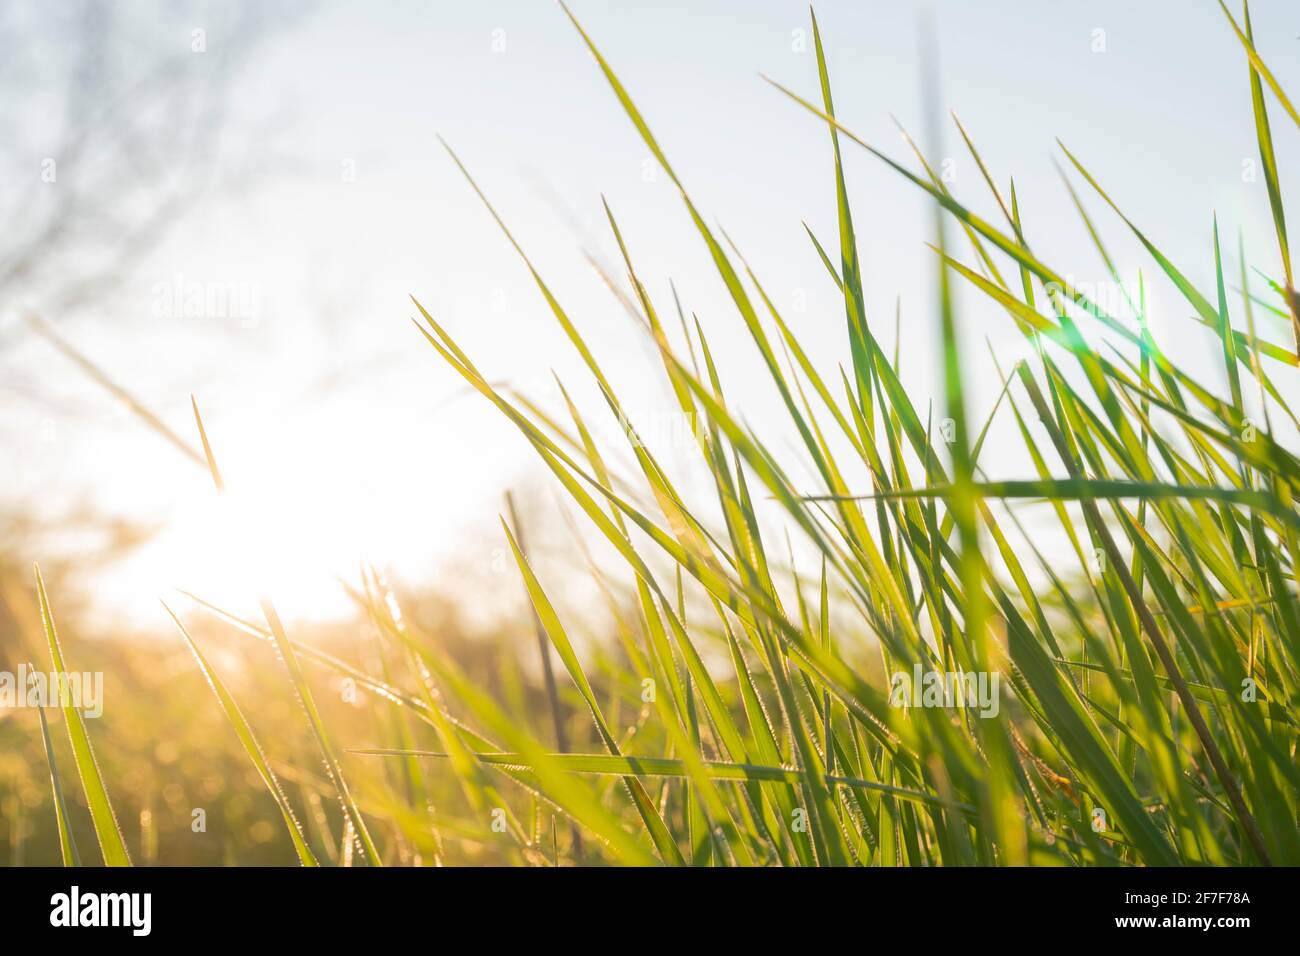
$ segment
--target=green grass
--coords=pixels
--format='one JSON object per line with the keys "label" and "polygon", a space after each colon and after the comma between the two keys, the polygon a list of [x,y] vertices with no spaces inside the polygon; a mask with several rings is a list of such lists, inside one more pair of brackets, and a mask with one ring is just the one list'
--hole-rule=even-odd
{"label": "green grass", "polygon": [[312,867],[319,866],[318,861],[307,844],[293,810],[279,783],[267,762],[265,755],[252,730],[239,707],[211,666],[188,631],[171,609],[164,604],[164,608],[175,623],[241,743],[282,813],[286,829],[293,843],[294,849],[302,865]]}
{"label": "green grass", "polygon": [[[827,194],[838,211],[838,241],[808,234],[844,304],[843,357],[839,370],[819,369],[728,237],[707,224],[616,72],[575,19],[574,25],[636,133],[673,183],[788,420],[761,434],[729,400],[700,323],[666,322],[631,260],[614,212],[605,206],[639,316],[681,414],[698,423],[696,466],[708,474],[716,501],[692,501],[647,446],[579,328],[455,153],[451,155],[509,240],[628,441],[610,448],[576,402],[549,411],[494,382],[420,303],[415,324],[435,356],[498,409],[531,446],[606,557],[588,564],[614,625],[601,642],[577,641],[554,581],[523,552],[516,518],[502,529],[539,630],[563,667],[553,687],[507,690],[502,673],[526,682],[517,667],[471,669],[370,569],[350,590],[375,635],[368,669],[291,638],[265,598],[266,627],[207,606],[239,631],[273,644],[282,662],[280,687],[305,711],[329,783],[293,787],[310,811],[324,791],[342,810],[303,829],[240,708],[185,632],[202,671],[281,814],[300,862],[351,861],[354,840],[369,864],[410,859],[534,864],[801,865],[1128,865],[1300,863],[1296,706],[1300,673],[1300,461],[1273,429],[1297,422],[1272,376],[1295,374],[1296,353],[1257,334],[1255,310],[1300,332],[1269,106],[1300,126],[1300,118],[1253,45],[1250,21],[1226,10],[1225,55],[1242,55],[1278,246],[1260,269],[1268,290],[1252,293],[1243,253],[1239,277],[1225,278],[1217,222],[1206,243],[1216,288],[1202,292],[1112,200],[1076,154],[1062,146],[1068,189],[1100,261],[1136,312],[1136,324],[1106,312],[1062,277],[1085,270],[1047,264],[1031,248],[1013,183],[1004,197],[965,127],[957,126],[1005,223],[988,222],[950,192],[918,150],[919,173],[871,145],[835,119],[824,42],[814,20],[818,96],[780,88],[829,139]],[[944,348],[942,423],[905,387],[868,314],[841,150],[863,148],[933,200],[937,335]],[[1125,287],[1079,188],[1091,190],[1220,344],[1226,393],[1189,375],[1145,322],[1146,287]],[[1005,370],[996,406],[978,417],[965,384],[954,287],[988,298],[1027,339],[1030,357]],[[1000,710],[890,706],[890,675],[915,668],[1000,674]],[[367,695],[363,727],[341,751],[311,690],[308,670],[355,682]],[[65,714],[105,860],[128,861],[78,714]],[[1017,435],[1032,475],[991,477],[983,443],[996,416]],[[1018,518],[1029,503],[1056,521],[1061,548],[1040,547]],[[771,443],[790,429],[814,487],[795,477]],[[759,512],[779,508],[785,530],[815,559],[800,564]],[[224,485],[200,421],[202,448],[218,489]],[[57,666],[60,652],[42,587],[41,606]],[[59,773],[48,748],[63,835]],[[636,470],[626,475],[610,463],[629,454]]]}
{"label": "green grass", "polygon": [[[60,694],[58,703],[63,716],[77,769],[105,866],[131,866],[131,861],[106,788],[90,739],[85,719],[71,696]],[[42,734],[46,749],[59,817],[60,840],[65,864],[74,862],[78,857],[67,825],[67,814],[42,706],[40,713]],[[61,675],[74,673],[64,658],[41,573],[38,566],[35,573],[41,615],[52,663],[52,672]]]}

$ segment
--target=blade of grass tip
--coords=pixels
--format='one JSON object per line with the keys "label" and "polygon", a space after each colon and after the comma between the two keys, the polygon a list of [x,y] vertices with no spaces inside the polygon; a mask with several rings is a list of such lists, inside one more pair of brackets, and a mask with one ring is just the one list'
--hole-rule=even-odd
{"label": "blade of grass tip", "polygon": [[[348,787],[294,648],[270,599],[259,595],[259,602],[274,640],[274,644],[288,672],[291,683],[306,714],[315,736],[328,774],[334,786],[344,813],[372,866],[383,866],[382,862]],[[195,400],[191,395],[192,404],[206,460],[218,494],[225,492],[225,484],[219,470]]]}
{"label": "blade of grass tip", "polygon": [[[1252,62],[1250,74],[1251,90],[1257,137],[1267,190],[1286,282],[1287,296],[1297,348],[1300,353],[1300,302],[1295,291],[1291,260],[1277,165],[1270,125],[1259,72]],[[1243,0],[1243,10],[1246,38],[1249,45],[1253,49],[1253,35],[1248,6]]]}
{"label": "blade of grass tip", "polygon": [[1213,229],[1217,300],[1217,306],[1220,317],[1219,331],[1222,342],[1226,372],[1228,378],[1233,405],[1245,415],[1245,409],[1242,400],[1240,377],[1236,352],[1236,340],[1230,323],[1222,265],[1222,260],[1216,214]]}
{"label": "blade of grass tip", "polygon": [[1238,253],[1240,282],[1248,335],[1251,348],[1251,368],[1256,380],[1259,408],[1264,420],[1266,430],[1272,431],[1271,421],[1260,357],[1260,351],[1257,338],[1247,274],[1247,261],[1244,246],[1244,239],[1239,229],[1238,236]]}
{"label": "blade of grass tip", "polygon": [[[829,128],[834,158],[837,212],[840,233],[842,282],[851,355],[854,369],[860,407],[869,432],[874,436],[875,417],[872,405],[872,340],[865,332],[866,314],[859,258],[843,169],[838,132],[834,124],[830,122]],[[826,60],[816,16],[810,9],[820,86],[826,113],[833,117],[834,110]]]}
{"label": "blade of grass tip", "polygon": [[43,705],[38,710],[43,742],[50,771],[62,860],[65,867],[81,867],[80,857],[69,824],[68,815],[59,773]]}
{"label": "blade of grass tip", "polygon": [[194,448],[171,429],[164,422],[109,376],[97,365],[57,333],[49,322],[34,313],[27,313],[26,319],[30,327],[45,339],[66,357],[79,366],[86,374],[194,463],[201,466],[202,458]]}
{"label": "blade of grass tip", "polygon": [[231,725],[279,808],[300,861],[305,866],[313,867],[320,865],[308,846],[298,821],[254,734],[233,697],[210,666],[194,640],[175,613],[163,601],[163,607],[176,625]]}
{"label": "blade of grass tip", "polygon": [[225,484],[218,467],[203,425],[195,397],[191,394],[191,402],[200,436],[206,464],[213,479],[217,491],[220,495],[225,492]]}
{"label": "blade of grass tip", "polygon": [[[67,693],[60,687],[60,707],[72,746],[73,754],[106,866],[132,866],[131,862],[93,751],[83,716]],[[39,566],[35,566],[35,573],[41,614],[55,673],[61,675],[68,675]]]}
{"label": "blade of grass tip", "polygon": [[1300,114],[1276,79],[1257,53],[1252,38],[1243,33],[1222,0],[1218,0],[1219,5],[1245,50],[1253,68],[1268,85],[1292,120],[1300,127]]}

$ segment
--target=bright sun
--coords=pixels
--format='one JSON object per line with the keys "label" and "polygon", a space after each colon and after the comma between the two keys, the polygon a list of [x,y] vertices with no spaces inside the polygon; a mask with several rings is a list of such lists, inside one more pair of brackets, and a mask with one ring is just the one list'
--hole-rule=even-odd
{"label": "bright sun", "polygon": [[372,561],[381,566],[390,558],[387,546],[376,539],[376,529],[401,526],[395,515],[384,512],[402,507],[396,498],[375,493],[360,462],[349,469],[334,460],[328,467],[294,456],[288,466],[269,469],[255,461],[243,468],[233,460],[221,463],[228,490],[219,496],[206,476],[185,489],[164,529],[113,573],[110,587],[129,610],[145,610],[134,597],[144,598],[155,612],[158,596],[170,602],[175,589],[185,590],[235,614],[256,615],[258,596],[270,596],[285,619],[325,620],[347,614],[352,605],[338,578],[355,579],[362,562]]}

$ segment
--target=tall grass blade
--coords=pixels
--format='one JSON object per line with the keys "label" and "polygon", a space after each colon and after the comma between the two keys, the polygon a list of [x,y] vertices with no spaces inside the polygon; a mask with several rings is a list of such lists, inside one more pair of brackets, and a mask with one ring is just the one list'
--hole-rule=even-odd
{"label": "tall grass blade", "polygon": [[[94,753],[83,716],[72,700],[72,695],[62,693],[60,688],[60,708],[72,747],[74,762],[77,768],[105,865],[110,866],[132,866],[131,861]],[[63,655],[41,573],[37,565],[35,572],[41,614],[55,675],[69,675]]]}

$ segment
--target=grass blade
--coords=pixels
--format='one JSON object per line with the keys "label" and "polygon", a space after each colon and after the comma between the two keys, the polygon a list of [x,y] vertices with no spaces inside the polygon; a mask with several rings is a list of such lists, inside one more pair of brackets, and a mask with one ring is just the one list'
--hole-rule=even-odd
{"label": "grass blade", "polygon": [[211,667],[188,631],[172,610],[164,602],[163,606],[179,630],[242,745],[274,799],[281,813],[299,859],[303,866],[316,867],[319,863],[307,844],[297,819],[254,734],[234,699]]}
{"label": "grass blade", "polygon": [[[83,716],[68,695],[61,695],[60,706],[71,744],[74,758],[104,861],[107,866],[132,866],[131,861],[94,753]],[[40,570],[36,566],[35,573],[42,619],[55,673],[62,676],[68,674]]]}
{"label": "grass blade", "polygon": [[65,867],[79,867],[81,863],[75,840],[71,832],[60,776],[43,705],[37,709],[42,733],[42,739],[50,771],[62,860]]}

